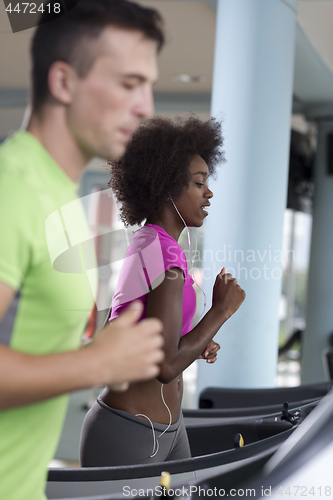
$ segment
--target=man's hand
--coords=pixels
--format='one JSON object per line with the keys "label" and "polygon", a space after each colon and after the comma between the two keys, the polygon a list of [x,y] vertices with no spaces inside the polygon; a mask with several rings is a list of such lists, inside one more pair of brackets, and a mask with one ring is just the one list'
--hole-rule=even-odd
{"label": "man's hand", "polygon": [[[33,355],[18,351],[0,343],[0,410],[23,406],[58,396],[73,391],[101,385],[109,385],[115,390],[126,390],[129,382],[157,377],[160,369],[159,364],[164,360],[162,329],[162,323],[156,319],[147,319],[137,323],[142,314],[143,304],[135,302],[111,324],[99,332],[91,343],[80,349],[61,353],[53,353],[42,355]],[[16,292],[8,286],[0,283],[0,322]]]}
{"label": "man's hand", "polygon": [[216,361],[217,357],[217,352],[220,348],[220,345],[213,340],[211,340],[207,346],[204,351],[199,357],[199,359],[205,359],[207,363],[213,363]]}
{"label": "man's hand", "polygon": [[163,326],[159,320],[152,318],[143,320],[137,323],[142,314],[143,306],[142,302],[134,302],[115,320],[96,335],[92,341],[84,349],[89,356],[92,367],[96,377],[94,385],[107,385],[114,390],[127,390],[129,382],[148,379],[156,377],[159,372],[159,364],[164,360],[164,354],[162,349],[163,339],[161,333]]}

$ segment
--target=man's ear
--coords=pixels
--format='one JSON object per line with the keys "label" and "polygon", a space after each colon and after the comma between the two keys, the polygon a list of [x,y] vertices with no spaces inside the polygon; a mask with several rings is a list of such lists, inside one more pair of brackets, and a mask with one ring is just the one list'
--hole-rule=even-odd
{"label": "man's ear", "polygon": [[69,104],[72,102],[72,98],[75,87],[76,81],[78,77],[75,70],[68,63],[61,61],[56,61],[51,65],[48,75],[48,81],[49,91],[52,97],[57,101],[63,104]]}

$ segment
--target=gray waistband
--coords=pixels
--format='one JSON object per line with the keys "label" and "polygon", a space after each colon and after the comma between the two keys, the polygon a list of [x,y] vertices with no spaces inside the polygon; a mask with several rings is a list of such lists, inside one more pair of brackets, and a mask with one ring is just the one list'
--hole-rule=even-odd
{"label": "gray waistband", "polygon": [[[116,409],[109,406],[98,396],[97,402],[102,408],[118,416],[129,420],[143,426],[151,428],[151,425],[149,421],[143,419],[123,410]],[[181,410],[177,420],[177,421],[170,426],[166,433],[173,432],[177,430],[183,418]],[[168,425],[155,422],[152,422],[154,429],[158,431],[164,431],[168,426]],[[149,417],[149,415],[146,416]]]}

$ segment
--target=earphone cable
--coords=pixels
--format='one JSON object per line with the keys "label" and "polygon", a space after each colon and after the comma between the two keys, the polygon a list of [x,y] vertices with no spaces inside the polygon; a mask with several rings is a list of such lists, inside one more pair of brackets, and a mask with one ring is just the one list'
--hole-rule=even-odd
{"label": "earphone cable", "polygon": [[207,304],[207,297],[205,293],[198,283],[197,282],[194,275],[193,269],[194,257],[192,260],[191,255],[192,254],[191,249],[190,232],[191,232],[195,239],[195,248],[194,255],[196,254],[197,248],[197,238],[194,232],[187,225],[185,221],[181,215],[174,202],[170,195],[169,194],[169,198],[187,230],[187,235],[188,247],[189,255],[190,269],[189,271],[196,285],[202,293],[204,297],[204,306],[203,310],[198,319],[198,321],[201,319],[205,312]]}
{"label": "earphone cable", "polygon": [[134,416],[141,416],[146,418],[150,423],[152,429],[153,437],[153,448],[152,453],[149,458],[153,458],[158,452],[159,448],[159,444],[158,440],[165,434],[170,427],[172,422],[172,415],[170,410],[164,399],[163,388],[164,384],[162,382],[161,387],[161,396],[163,403],[167,410],[169,414],[169,423],[163,432],[156,438],[155,430],[152,422],[149,417],[143,414],[137,414]]}

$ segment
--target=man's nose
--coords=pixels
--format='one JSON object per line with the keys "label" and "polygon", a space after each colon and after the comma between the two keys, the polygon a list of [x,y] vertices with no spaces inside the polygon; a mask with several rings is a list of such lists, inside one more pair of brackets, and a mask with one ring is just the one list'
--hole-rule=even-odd
{"label": "man's nose", "polygon": [[153,117],[154,113],[154,105],[153,92],[151,87],[144,87],[146,88],[142,88],[142,90],[139,101],[137,105],[135,110],[137,115],[141,117],[143,119],[147,119]]}

